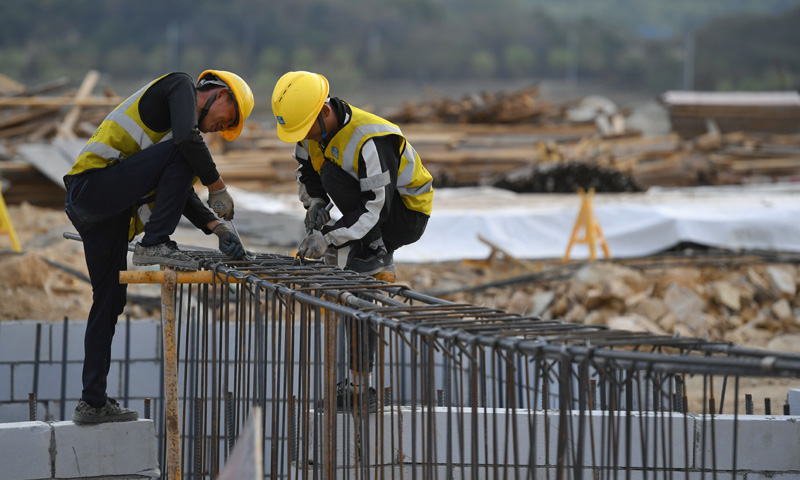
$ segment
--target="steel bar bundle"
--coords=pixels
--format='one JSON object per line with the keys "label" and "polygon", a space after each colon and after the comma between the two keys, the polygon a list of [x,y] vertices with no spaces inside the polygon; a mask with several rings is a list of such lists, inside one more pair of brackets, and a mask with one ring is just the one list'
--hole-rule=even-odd
{"label": "steel bar bundle", "polygon": [[[264,475],[270,478],[528,478],[564,479],[681,478],[720,474],[733,479],[741,471],[794,472],[791,458],[777,462],[752,453],[762,428],[743,421],[751,401],[743,391],[742,379],[753,377],[800,378],[800,356],[752,349],[694,338],[658,336],[520,315],[482,306],[453,303],[318,262],[303,262],[288,256],[259,254],[251,261],[231,261],[210,251],[192,251],[204,270],[196,272],[121,272],[126,283],[170,283],[174,286],[164,303],[174,302],[174,357],[164,351],[165,361],[176,366],[180,416],[173,423],[166,419],[163,399],[158,427],[180,443],[179,464],[172,472],[186,478],[215,478],[225,465],[253,406],[262,408]],[[371,376],[352,375],[368,368]]]}

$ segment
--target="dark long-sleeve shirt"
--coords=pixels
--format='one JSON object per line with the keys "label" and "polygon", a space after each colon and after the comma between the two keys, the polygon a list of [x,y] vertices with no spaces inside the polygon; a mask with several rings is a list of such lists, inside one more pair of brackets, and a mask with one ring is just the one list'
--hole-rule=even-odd
{"label": "dark long-sleeve shirt", "polygon": [[[187,73],[171,73],[158,81],[147,90],[139,101],[139,113],[143,122],[154,131],[164,131],[171,128],[173,135],[173,141],[182,155],[188,162],[204,185],[212,183],[220,177],[215,164],[198,128],[197,97],[194,81]],[[183,214],[193,225],[207,234],[211,231],[206,228],[206,224],[216,219],[215,215],[208,209],[193,190],[188,198]]]}

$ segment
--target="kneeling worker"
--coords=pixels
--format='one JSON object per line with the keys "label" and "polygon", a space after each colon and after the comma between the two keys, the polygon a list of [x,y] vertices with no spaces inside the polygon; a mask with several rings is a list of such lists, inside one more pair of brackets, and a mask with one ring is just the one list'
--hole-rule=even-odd
{"label": "kneeling worker", "polygon": [[[393,252],[400,247],[416,242],[422,236],[431,213],[433,196],[432,176],[423,165],[419,156],[397,126],[375,115],[352,106],[336,97],[329,97],[329,83],[323,75],[297,70],[286,74],[276,83],[272,98],[272,109],[277,121],[277,134],[282,141],[296,144],[293,156],[299,164],[296,174],[303,202],[307,210],[305,225],[310,234],[302,243],[299,251],[307,258],[321,258],[328,248],[350,247],[345,269],[393,282],[394,278]],[[344,216],[331,225],[327,205],[330,198]]]}
{"label": "kneeling worker", "polygon": [[[390,282],[395,281],[394,250],[420,240],[432,210],[433,193],[432,176],[423,165],[420,157],[397,126],[380,117],[357,108],[336,97],[329,97],[329,83],[323,75],[304,71],[295,71],[284,74],[278,81],[272,94],[272,110],[277,122],[277,134],[282,141],[295,144],[293,156],[299,165],[295,173],[300,187],[300,198],[307,210],[304,226],[310,233],[301,243],[298,253],[308,258],[321,258],[329,248],[350,247],[344,268]],[[370,384],[375,352],[375,340],[373,331],[357,322],[356,328],[345,327],[350,341],[350,367],[354,378],[340,382],[337,394],[337,408],[345,408],[353,401],[352,392],[365,393],[369,387],[368,405],[374,405],[375,391]],[[329,199],[340,211],[343,216],[330,226]]]}

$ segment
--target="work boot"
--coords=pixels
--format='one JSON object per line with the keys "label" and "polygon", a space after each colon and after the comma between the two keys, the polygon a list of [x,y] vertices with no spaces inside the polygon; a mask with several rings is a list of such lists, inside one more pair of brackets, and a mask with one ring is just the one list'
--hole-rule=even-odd
{"label": "work boot", "polygon": [[[366,391],[360,391],[357,396],[354,384],[348,380],[337,383],[336,400],[336,412],[355,412],[357,407],[361,413],[366,405],[367,413],[374,413],[377,409],[377,393],[374,387],[370,386]],[[316,407],[318,411],[324,411],[324,400],[318,400]]]}
{"label": "work boot", "polygon": [[93,407],[83,400],[79,400],[78,404],[73,414],[72,421],[77,424],[95,424],[113,422],[134,421],[138,419],[138,412],[134,410],[126,408],[120,406],[116,400],[108,398],[105,404],[100,407]]}
{"label": "work boot", "polygon": [[364,246],[348,263],[345,267],[346,270],[350,270],[367,275],[373,275],[382,271],[394,271],[393,254],[387,251],[384,246],[375,247],[371,247]]}
{"label": "work boot", "polygon": [[132,260],[134,265],[141,266],[159,264],[172,267],[178,270],[199,270],[199,262],[177,248],[177,244],[173,241],[169,241],[164,243],[152,246],[143,246],[138,242],[135,247]]}

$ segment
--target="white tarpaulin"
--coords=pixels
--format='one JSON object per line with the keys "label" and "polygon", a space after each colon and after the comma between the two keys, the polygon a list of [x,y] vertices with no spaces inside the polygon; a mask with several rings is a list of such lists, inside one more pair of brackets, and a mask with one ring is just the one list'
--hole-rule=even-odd
{"label": "white tarpaulin", "polygon": [[[595,218],[600,224],[613,257],[638,257],[662,251],[682,242],[692,242],[720,248],[800,251],[800,184],[769,184],[754,186],[744,186],[655,189],[636,194],[595,194],[593,203]],[[401,262],[423,262],[486,258],[491,252],[490,246],[478,239],[478,235],[517,258],[561,258],[565,253],[581,203],[579,195],[517,194],[502,189],[479,188],[436,189],[433,213],[422,239],[397,251],[394,260]],[[279,210],[297,217],[298,231],[301,236],[303,210],[296,198],[248,194],[235,198],[244,209],[263,212]],[[589,250],[586,244],[576,244],[570,253],[573,259],[589,258]],[[246,218],[248,211],[237,214]]]}

